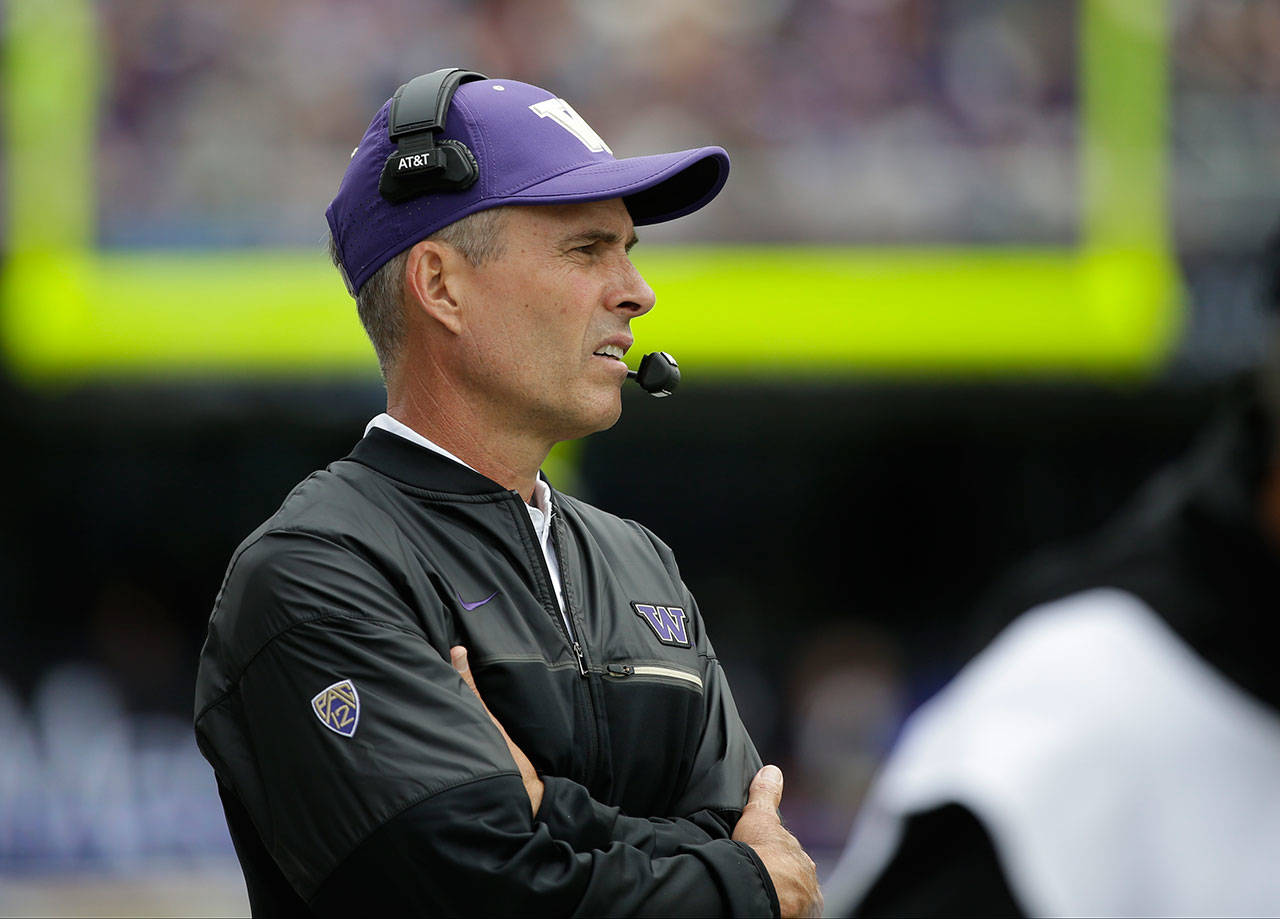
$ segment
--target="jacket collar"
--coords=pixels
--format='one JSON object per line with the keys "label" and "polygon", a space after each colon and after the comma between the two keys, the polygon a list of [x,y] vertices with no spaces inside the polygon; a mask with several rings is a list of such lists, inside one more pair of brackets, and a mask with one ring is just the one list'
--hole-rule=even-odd
{"label": "jacket collar", "polygon": [[456,462],[380,428],[373,428],[357,444],[345,459],[365,466],[391,478],[419,489],[463,495],[481,495],[507,492],[504,487],[462,464]]}

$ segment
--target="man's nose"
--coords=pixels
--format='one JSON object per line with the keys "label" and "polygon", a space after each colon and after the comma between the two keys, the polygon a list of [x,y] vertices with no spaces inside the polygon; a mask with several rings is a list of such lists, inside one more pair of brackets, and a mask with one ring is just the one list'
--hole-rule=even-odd
{"label": "man's nose", "polygon": [[617,293],[617,301],[614,308],[628,312],[632,318],[642,316],[653,308],[656,302],[656,294],[633,264],[628,258],[624,271],[625,273]]}

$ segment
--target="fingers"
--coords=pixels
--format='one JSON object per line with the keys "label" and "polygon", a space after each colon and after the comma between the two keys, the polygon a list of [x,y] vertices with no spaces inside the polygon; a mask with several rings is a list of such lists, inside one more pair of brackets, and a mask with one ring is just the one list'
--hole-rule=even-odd
{"label": "fingers", "polygon": [[466,648],[462,646],[455,646],[450,649],[450,656],[452,665],[472,691],[478,696],[480,696],[469,667]]}
{"label": "fingers", "polygon": [[461,646],[453,646],[450,650],[451,663],[460,674],[469,674],[469,665],[467,659],[467,651],[465,647]]}
{"label": "fingers", "polygon": [[776,814],[777,810],[780,805],[783,789],[783,776],[781,770],[773,765],[766,765],[759,770],[749,786],[747,808],[758,808]]}
{"label": "fingers", "polygon": [[450,656],[451,662],[457,672],[479,701],[494,722],[505,735],[505,731],[489,709],[479,691],[469,666],[466,647],[460,646],[455,646],[450,649]]}

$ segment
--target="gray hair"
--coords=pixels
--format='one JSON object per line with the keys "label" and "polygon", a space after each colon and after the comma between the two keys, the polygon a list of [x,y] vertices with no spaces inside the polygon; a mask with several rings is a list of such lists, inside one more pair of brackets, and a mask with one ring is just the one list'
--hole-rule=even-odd
{"label": "gray hair", "polygon": [[[410,246],[387,261],[361,286],[356,297],[358,316],[373,346],[384,381],[388,378],[402,350],[406,326],[404,310],[404,277]],[[504,207],[494,207],[468,215],[425,238],[445,243],[459,252],[471,265],[478,266],[502,253],[501,236]],[[331,233],[328,242],[328,253],[335,266],[342,270],[340,252]]]}

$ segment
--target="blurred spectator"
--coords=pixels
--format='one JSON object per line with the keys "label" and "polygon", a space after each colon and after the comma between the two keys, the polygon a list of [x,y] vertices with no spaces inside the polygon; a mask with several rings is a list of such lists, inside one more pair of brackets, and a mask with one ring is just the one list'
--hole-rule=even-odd
{"label": "blurred spectator", "polygon": [[[908,720],[899,743],[878,777],[825,894],[830,915],[1275,915],[1280,913],[1280,877],[1273,864],[1280,837],[1280,687],[1271,644],[1263,640],[1280,604],[1280,342],[1267,373],[1239,385],[1191,453],[1151,481],[1121,517],[1081,544],[1048,553],[1027,566],[989,604],[997,620],[1009,623],[949,684]],[[1280,293],[1280,243],[1269,252],[1270,293]]]}
{"label": "blurred spectator", "polygon": [[1172,153],[1175,170],[1174,205],[1181,248],[1196,254],[1248,251],[1268,231],[1270,220],[1280,207],[1280,120],[1273,115],[1280,90],[1280,4],[1261,2],[1211,2],[1207,0],[1186,0],[1173,4],[1173,88]]}
{"label": "blurred spectator", "polygon": [[786,783],[783,811],[791,831],[806,841],[807,850],[822,869],[832,867],[875,770],[889,748],[902,720],[905,690],[896,641],[867,624],[834,622],[814,631],[795,653],[789,689],[790,758],[784,767]]}
{"label": "blurred spectator", "polygon": [[191,691],[187,641],[182,631],[182,619],[150,591],[115,575],[104,585],[89,613],[88,636],[93,657],[103,665],[106,675],[121,692],[126,706],[134,710],[155,711],[173,711],[189,700]]}

